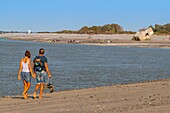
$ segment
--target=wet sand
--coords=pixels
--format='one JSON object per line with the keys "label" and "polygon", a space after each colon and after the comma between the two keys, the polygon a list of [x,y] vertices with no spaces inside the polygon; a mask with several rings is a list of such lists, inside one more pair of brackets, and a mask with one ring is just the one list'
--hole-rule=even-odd
{"label": "wet sand", "polygon": [[0,98],[0,112],[3,113],[23,113],[27,112],[34,113],[169,113],[170,111],[170,89],[169,91],[170,83],[170,79],[165,79],[167,80],[162,80],[149,82],[132,84],[124,85],[116,85],[104,87],[100,87],[87,89],[74,90],[70,91],[64,91],[51,93],[51,94],[47,93],[43,95],[43,99],[32,99],[32,95],[29,96],[29,99],[26,100],[22,99],[22,96],[15,96],[3,98]]}

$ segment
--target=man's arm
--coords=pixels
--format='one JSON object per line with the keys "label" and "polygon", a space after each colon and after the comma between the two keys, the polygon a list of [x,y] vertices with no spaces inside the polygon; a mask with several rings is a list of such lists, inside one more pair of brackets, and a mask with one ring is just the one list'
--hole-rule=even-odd
{"label": "man's arm", "polygon": [[51,78],[52,77],[48,67],[48,63],[46,62],[44,63],[46,71],[48,74],[49,78]]}

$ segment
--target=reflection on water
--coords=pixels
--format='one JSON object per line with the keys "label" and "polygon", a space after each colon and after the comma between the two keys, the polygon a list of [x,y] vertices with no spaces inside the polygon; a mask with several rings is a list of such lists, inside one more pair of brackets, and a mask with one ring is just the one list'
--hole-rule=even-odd
{"label": "reflection on water", "polygon": [[[153,80],[165,78],[170,78],[170,71],[169,67],[170,65],[169,58],[170,54],[169,49],[147,48],[120,47],[107,47],[84,45],[61,44],[43,43],[36,42],[16,41],[5,40],[0,42],[0,87],[0,96],[5,95],[12,95],[21,94],[22,90],[22,82],[17,80],[17,75],[19,66],[19,62],[22,57],[24,57],[25,50],[30,50],[32,54],[32,60],[38,53],[38,51],[42,46],[45,50],[45,55],[47,56],[50,69],[53,76],[53,80],[55,87],[55,91],[61,90],[65,90],[85,88],[101,86],[106,86],[114,84],[122,84],[139,82],[147,80]],[[32,93],[34,89],[36,81],[32,78],[32,85],[29,93]]]}

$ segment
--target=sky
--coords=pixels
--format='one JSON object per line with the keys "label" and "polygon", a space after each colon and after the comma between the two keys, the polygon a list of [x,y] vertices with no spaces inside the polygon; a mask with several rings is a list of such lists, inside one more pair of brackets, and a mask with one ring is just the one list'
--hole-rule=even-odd
{"label": "sky", "polygon": [[123,27],[124,30],[129,31],[137,31],[142,28],[146,28],[151,25],[159,24],[162,25],[170,23],[170,0],[0,0],[0,10],[1,14],[0,19],[0,31],[25,31],[32,30],[33,32],[44,31],[51,31],[51,32],[63,30],[79,30],[81,27],[86,26],[90,27],[93,26],[101,26],[107,24],[118,24]]}

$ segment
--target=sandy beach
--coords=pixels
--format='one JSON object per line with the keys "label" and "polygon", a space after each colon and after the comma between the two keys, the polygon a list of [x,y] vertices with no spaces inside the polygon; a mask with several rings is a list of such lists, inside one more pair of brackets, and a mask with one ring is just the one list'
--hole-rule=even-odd
{"label": "sandy beach", "polygon": [[168,80],[162,80],[149,82],[132,84],[124,85],[116,85],[104,87],[100,87],[87,89],[74,90],[70,91],[64,91],[52,93],[51,94],[47,93],[43,95],[43,99],[32,99],[32,95],[29,96],[29,99],[26,100],[22,99],[22,96],[16,96],[0,98],[0,112],[3,113],[23,113],[27,112],[36,113],[88,113],[169,113],[170,109],[170,93],[169,89],[170,85],[170,79],[166,79]]}
{"label": "sandy beach", "polygon": [[[170,113],[170,93],[169,89],[170,85],[170,79],[164,79],[166,80],[151,81],[140,83],[131,84],[123,85],[117,85],[101,87],[85,89],[66,91],[60,91],[52,93],[47,93],[43,94],[43,99],[33,99],[31,93],[27,100],[22,99],[21,95],[16,96],[4,97],[0,97],[0,113],[23,113],[27,112],[34,113]],[[149,47],[170,48],[170,39],[169,41],[170,36],[158,36],[154,35],[150,41],[145,41],[141,42],[133,41],[131,39],[133,35],[122,34],[108,35],[94,35],[90,36],[85,34],[84,35],[76,34],[2,34],[0,37],[15,40],[23,40],[44,42],[53,43],[70,43],[74,43],[95,45],[106,46],[126,46],[145,47]],[[76,43],[71,41],[76,39]],[[108,39],[112,41],[108,43]]]}
{"label": "sandy beach", "polygon": [[170,36],[168,35],[164,36],[160,36],[154,35],[152,36],[151,40],[145,41],[132,41],[133,34],[121,34],[103,35],[104,34],[97,35],[79,34],[57,34],[51,33],[43,34],[37,33],[39,34],[33,34],[15,33],[6,33],[8,34],[4,34],[0,35],[0,38],[4,38],[14,40],[18,40],[33,41],[42,42],[57,43],[68,44],[66,43],[77,44],[86,44],[90,45],[109,46],[125,46],[144,47],[154,47],[165,48],[169,48],[170,46]]}

